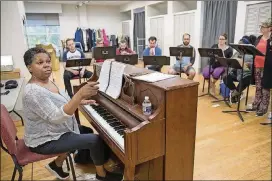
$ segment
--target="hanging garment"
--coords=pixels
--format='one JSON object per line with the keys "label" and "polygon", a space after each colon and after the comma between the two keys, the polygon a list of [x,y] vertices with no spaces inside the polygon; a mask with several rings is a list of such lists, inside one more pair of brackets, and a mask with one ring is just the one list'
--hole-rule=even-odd
{"label": "hanging garment", "polygon": [[83,34],[83,39],[84,45],[87,45],[85,46],[84,46],[83,51],[86,52],[88,51],[87,44],[87,39],[86,30],[82,30]]}
{"label": "hanging garment", "polygon": [[116,42],[117,39],[115,35],[112,35],[110,36],[111,46],[113,46],[117,47],[117,43],[116,45],[117,40]]}
{"label": "hanging garment", "polygon": [[97,31],[95,30],[93,30],[92,35],[93,39],[92,43],[93,41],[93,47],[96,47],[96,43]]}
{"label": "hanging garment", "polygon": [[109,46],[109,41],[107,37],[106,33],[104,29],[102,29],[102,34],[104,42],[104,46]]}
{"label": "hanging garment", "polygon": [[77,28],[76,32],[75,33],[75,42],[80,42],[84,51],[85,47],[85,46],[83,38],[83,33],[81,28]]}
{"label": "hanging garment", "polygon": [[117,35],[116,42],[116,47],[119,48],[119,40]]}

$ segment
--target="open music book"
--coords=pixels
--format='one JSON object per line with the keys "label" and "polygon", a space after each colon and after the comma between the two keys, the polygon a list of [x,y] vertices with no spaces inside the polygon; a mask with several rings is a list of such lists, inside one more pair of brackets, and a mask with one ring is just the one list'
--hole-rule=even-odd
{"label": "open music book", "polygon": [[142,80],[142,81],[151,82],[155,82],[163,80],[168,79],[175,77],[177,77],[177,75],[171,75],[158,72],[154,72],[149,74],[138,76],[133,77],[133,79]]}
{"label": "open music book", "polygon": [[103,64],[101,70],[100,75],[98,80],[99,84],[99,90],[105,93],[115,99],[116,99],[120,96],[121,92],[123,78],[124,70],[126,65],[118,62],[106,60]]}

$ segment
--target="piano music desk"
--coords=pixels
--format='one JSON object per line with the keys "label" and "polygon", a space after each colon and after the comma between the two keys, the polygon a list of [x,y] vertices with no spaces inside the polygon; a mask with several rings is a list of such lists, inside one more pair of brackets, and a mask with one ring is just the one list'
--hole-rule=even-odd
{"label": "piano music desk", "polygon": [[[119,98],[115,100],[100,91],[94,99],[110,113],[126,126],[124,137],[124,147],[120,146],[115,138],[109,130],[105,130],[102,125],[89,110],[90,106],[80,106],[79,109],[100,135],[102,138],[124,165],[125,169],[124,176],[126,180],[193,180],[194,159],[195,151],[196,122],[197,118],[198,83],[193,81],[181,78],[177,77],[153,83],[149,83],[133,79],[135,86],[135,105],[132,105]],[[149,96],[152,103],[153,109],[152,115],[146,116],[142,114],[142,103],[145,96]],[[153,71],[129,65],[125,67],[125,73],[130,74],[142,72],[153,72]],[[92,78],[93,82],[97,80],[100,75],[95,73]],[[94,64],[94,72],[103,64],[99,64]]]}

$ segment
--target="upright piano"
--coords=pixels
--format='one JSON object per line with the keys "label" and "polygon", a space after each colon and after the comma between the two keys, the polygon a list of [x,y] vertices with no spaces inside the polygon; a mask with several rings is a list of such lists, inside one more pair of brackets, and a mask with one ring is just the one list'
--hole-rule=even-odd
{"label": "upright piano", "polygon": [[[150,83],[126,77],[121,95],[118,99],[114,99],[102,92],[100,92],[92,98],[98,103],[98,106],[92,105],[88,105],[80,106],[79,109],[86,118],[97,131],[101,137],[119,159],[124,165],[124,180],[193,180],[196,129],[197,111],[198,83],[193,81],[177,77],[156,82]],[[129,65],[126,65],[125,74],[134,76],[138,74],[146,74],[154,71]],[[152,105],[153,113],[149,116],[145,116],[142,111],[142,103],[145,96],[149,96]],[[91,80],[95,81],[99,78],[99,73],[102,63],[96,63],[94,66],[94,73]]]}

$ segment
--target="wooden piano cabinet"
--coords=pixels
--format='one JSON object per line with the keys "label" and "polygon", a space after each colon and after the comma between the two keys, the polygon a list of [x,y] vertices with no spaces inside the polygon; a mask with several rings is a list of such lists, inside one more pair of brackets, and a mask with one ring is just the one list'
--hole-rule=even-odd
{"label": "wooden piano cabinet", "polygon": [[[152,180],[159,177],[160,173],[163,173],[163,167],[159,167],[159,165],[153,165],[160,161],[156,160],[161,157],[165,154],[165,119],[160,119],[162,120],[158,120],[151,122],[147,121],[142,123],[138,126],[132,130],[127,130],[125,136],[125,180],[134,180],[137,176],[138,180]],[[160,179],[164,179],[161,176]],[[152,167],[149,166],[152,165]]]}
{"label": "wooden piano cabinet", "polygon": [[196,84],[195,86],[185,87],[181,89],[172,90],[166,92],[166,143],[165,166],[165,180],[193,180],[194,159],[195,149],[196,124],[197,116],[197,101],[198,87]]}

